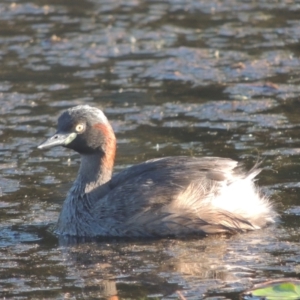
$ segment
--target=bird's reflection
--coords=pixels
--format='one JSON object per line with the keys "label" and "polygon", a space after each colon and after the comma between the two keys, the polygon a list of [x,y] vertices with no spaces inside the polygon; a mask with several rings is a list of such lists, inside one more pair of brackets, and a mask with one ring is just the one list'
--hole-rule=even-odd
{"label": "bird's reflection", "polygon": [[237,286],[247,288],[251,284],[257,268],[262,268],[262,264],[266,265],[271,254],[264,251],[264,247],[269,247],[270,243],[277,243],[273,233],[274,227],[269,229],[239,235],[229,236],[220,235],[203,238],[191,238],[183,240],[167,239],[149,240],[115,239],[95,239],[60,237],[59,243],[66,265],[67,272],[74,278],[74,286],[80,285],[83,291],[89,296],[95,296],[113,300],[121,296],[126,297],[130,296],[135,299],[145,297],[149,295],[160,297],[170,295],[177,295],[177,292],[186,288],[200,294],[204,294],[211,290],[223,289],[225,284],[230,288]]}

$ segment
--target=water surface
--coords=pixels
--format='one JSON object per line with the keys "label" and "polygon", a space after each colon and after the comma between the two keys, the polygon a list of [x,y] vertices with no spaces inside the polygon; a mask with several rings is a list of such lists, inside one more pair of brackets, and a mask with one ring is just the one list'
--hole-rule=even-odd
{"label": "water surface", "polygon": [[[159,1],[53,1],[4,0],[0,4],[0,164],[1,168],[0,229],[0,297],[23,299],[149,299],[239,299],[239,294],[257,282],[284,277],[299,278],[300,247],[299,242],[300,198],[299,71],[300,7],[298,1],[183,1],[179,0]],[[263,158],[264,171],[259,177],[258,183],[275,204],[281,216],[281,222],[264,230],[231,236],[214,236],[205,238],[146,240],[107,240],[85,241],[59,239],[50,232],[56,221],[65,195],[77,173],[79,158],[77,154],[61,148],[40,151],[35,147],[55,131],[56,120],[61,111],[77,104],[89,104],[102,108],[111,122],[118,139],[116,171],[147,159],[172,155],[203,156],[220,156],[243,160],[249,169],[259,158]]]}

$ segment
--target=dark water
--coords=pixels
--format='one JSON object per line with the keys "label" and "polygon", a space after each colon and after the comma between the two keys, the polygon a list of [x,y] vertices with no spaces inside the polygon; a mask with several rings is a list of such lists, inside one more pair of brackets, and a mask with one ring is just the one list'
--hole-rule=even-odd
{"label": "dark water", "polygon": [[[275,278],[290,277],[299,278],[300,246],[298,225],[300,221],[300,132],[300,86],[300,1],[219,1],[215,0],[123,1],[57,1],[2,0],[0,4],[0,156],[2,197],[0,201],[0,297],[8,299],[168,299],[239,299],[239,294],[256,283]],[[64,108],[84,103],[101,107],[111,121],[118,138],[116,172],[127,166],[150,158],[171,155],[212,155],[242,159],[249,168],[260,156],[264,158],[265,171],[261,174],[258,182],[275,203],[282,217],[280,223],[264,230],[229,237],[217,236],[202,239],[141,241],[126,240],[70,241],[60,240],[51,233],[51,226],[55,223],[64,197],[77,172],[79,157],[72,152],[59,148],[43,152],[35,147],[53,132],[57,116]]]}

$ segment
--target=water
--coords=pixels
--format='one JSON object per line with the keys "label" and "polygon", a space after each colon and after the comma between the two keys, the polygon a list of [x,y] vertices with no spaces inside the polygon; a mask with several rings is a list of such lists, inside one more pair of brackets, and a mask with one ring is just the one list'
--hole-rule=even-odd
{"label": "water", "polygon": [[[156,299],[239,299],[239,295],[255,283],[270,279],[288,277],[299,278],[300,247],[299,242],[300,196],[299,73],[300,5],[298,1],[183,1],[179,0],[161,1],[51,1],[5,0],[0,3],[0,144],[1,188],[0,211],[0,296],[9,299]],[[77,172],[79,156],[61,147],[42,152],[35,147],[53,133],[57,117],[63,109],[83,103],[102,107],[112,124],[118,139],[116,171],[150,158],[172,155],[209,155],[229,157],[245,161],[246,167],[251,167],[259,157],[263,157],[265,170],[259,177],[259,183],[275,204],[281,216],[281,222],[264,230],[231,236],[216,236],[199,239],[121,240],[72,241],[59,239],[51,233],[51,228],[56,221],[64,197]]]}

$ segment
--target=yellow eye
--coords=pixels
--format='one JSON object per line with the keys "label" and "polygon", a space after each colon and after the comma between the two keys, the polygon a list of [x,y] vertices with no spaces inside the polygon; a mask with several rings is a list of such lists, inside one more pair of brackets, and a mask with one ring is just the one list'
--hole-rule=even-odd
{"label": "yellow eye", "polygon": [[78,124],[77,124],[75,128],[75,131],[79,133],[84,131],[85,127],[84,124],[80,124],[82,123]]}

